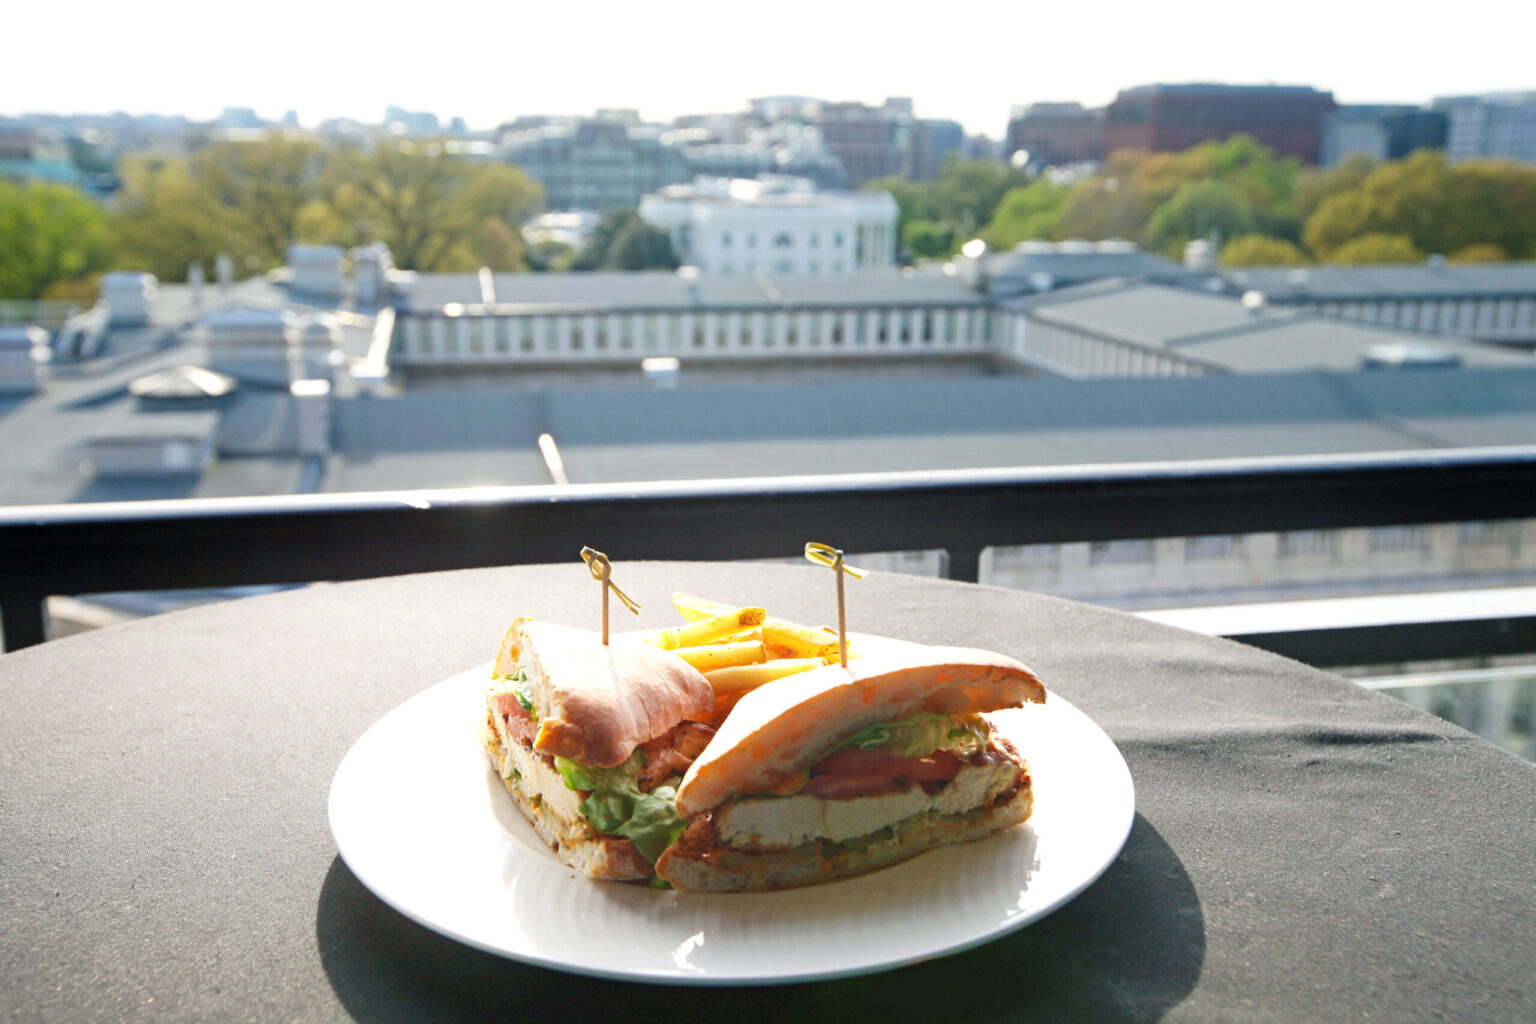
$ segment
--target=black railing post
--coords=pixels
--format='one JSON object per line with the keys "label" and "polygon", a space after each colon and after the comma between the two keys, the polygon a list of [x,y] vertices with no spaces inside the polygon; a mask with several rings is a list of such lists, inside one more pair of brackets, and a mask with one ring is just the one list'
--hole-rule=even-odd
{"label": "black railing post", "polygon": [[44,601],[39,595],[9,591],[0,594],[0,634],[3,634],[4,644],[0,650],[11,651],[41,643],[45,640]]}
{"label": "black railing post", "polygon": [[947,579],[974,583],[979,581],[980,550],[951,548],[946,550],[945,566]]}

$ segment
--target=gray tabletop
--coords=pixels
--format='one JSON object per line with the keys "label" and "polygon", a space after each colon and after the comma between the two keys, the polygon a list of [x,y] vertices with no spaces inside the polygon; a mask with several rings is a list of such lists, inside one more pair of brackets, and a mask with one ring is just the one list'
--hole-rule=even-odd
{"label": "gray tabletop", "polygon": [[[337,856],[325,820],[328,784],[345,751],[379,716],[429,685],[490,659],[503,628],[517,613],[590,626],[596,590],[580,563],[415,576],[313,588],[167,615],[0,656],[0,997],[5,1020],[481,1021],[498,1019],[799,1021],[804,1020],[1536,1020],[1536,769],[1455,727],[1329,675],[1250,649],[1088,606],[969,585],[877,574],[849,587],[850,629],[996,649],[1019,657],[1105,729],[1124,753],[1137,784],[1138,812],[1126,849],[1095,885],[1047,919],[972,951],[866,978],[733,990],[655,987],[567,976],[474,951],[407,921],[362,886]],[[672,590],[767,606],[783,617],[819,622],[833,618],[827,570],[791,567],[618,562],[615,579],[646,606],[639,625],[671,624]]]}

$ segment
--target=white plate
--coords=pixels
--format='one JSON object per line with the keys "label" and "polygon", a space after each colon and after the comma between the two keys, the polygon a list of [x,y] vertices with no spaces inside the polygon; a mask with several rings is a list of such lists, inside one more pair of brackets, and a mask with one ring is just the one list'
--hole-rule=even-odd
{"label": "white plate", "polygon": [[830,978],[882,970],[970,948],[1024,926],[1069,901],[1095,880],[1120,852],[1134,817],[1134,791],[1127,765],[1110,739],[1080,711],[1053,693],[1045,704],[990,715],[1031,763],[1036,807],[1029,822],[981,841],[932,851],[900,865],[854,879],[776,893],[701,895],[589,880],[559,863],[516,811],[478,742],[476,727],[491,672],[484,665],[436,685],[389,712],[357,741],[336,771],[329,797],[329,822],[338,851],[354,874],[389,906],[434,931],[480,949],[553,969],[605,977],[673,984],[724,985]]}

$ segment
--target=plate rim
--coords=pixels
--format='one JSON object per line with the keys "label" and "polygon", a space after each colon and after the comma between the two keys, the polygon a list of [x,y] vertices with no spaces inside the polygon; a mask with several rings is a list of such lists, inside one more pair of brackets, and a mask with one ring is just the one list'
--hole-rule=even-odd
{"label": "plate rim", "polygon": [[[482,675],[489,677],[490,661],[438,681],[400,702],[376,719],[352,744],[338,764],[327,794],[328,829],[341,860],[370,893],[401,915],[432,932],[488,954],[521,963],[575,975],[620,981],[695,987],[738,987],[775,984],[797,984],[876,974],[965,952],[1005,937],[1040,920],[1073,901],[1098,880],[1119,857],[1134,825],[1136,810],[1135,781],[1119,747],[1090,716],[1048,687],[1048,704],[1064,705],[1101,739],[1114,758],[1102,761],[1111,790],[1120,796],[1124,812],[1100,863],[1048,902],[1001,923],[979,929],[978,933],[920,951],[814,970],[752,973],[670,970],[651,967],[619,969],[493,944],[453,928],[416,909],[355,861],[361,859],[338,832],[338,802],[344,794],[349,767],[358,751],[366,748],[373,732],[413,703]],[[736,894],[692,894],[672,891],[674,898],[686,899],[693,895],[716,897]],[[535,842],[542,842],[519,816],[516,820]],[[822,884],[836,886],[850,878]],[[531,850],[518,855],[535,856]]]}

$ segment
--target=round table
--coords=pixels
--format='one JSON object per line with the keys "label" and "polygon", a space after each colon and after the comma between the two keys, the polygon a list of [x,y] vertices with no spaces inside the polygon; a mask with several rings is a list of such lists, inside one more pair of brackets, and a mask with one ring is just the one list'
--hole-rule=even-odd
{"label": "round table", "polygon": [[[878,573],[848,585],[849,628],[921,641],[991,648],[1017,657],[1106,730],[1125,756],[1137,785],[1137,816],[1123,853],[1086,893],[1040,922],[972,951],[869,977],[742,989],[686,989],[579,978],[482,954],[408,921],[363,887],[338,857],[326,824],[328,783],[348,747],[379,717],[415,693],[489,659],[515,614],[595,627],[598,589],[579,562],[327,584],[168,614],[0,656],[0,717],[7,725],[0,785],[0,1002],[5,1020],[481,1021],[486,1020],[1057,1020],[1536,1019],[1536,769],[1458,728],[1333,676],[1265,653],[1083,604],[945,581]],[[614,580],[646,608],[616,628],[673,624],[672,591],[762,605],[784,618],[817,623],[836,620],[828,570],[784,565],[615,562]]]}

